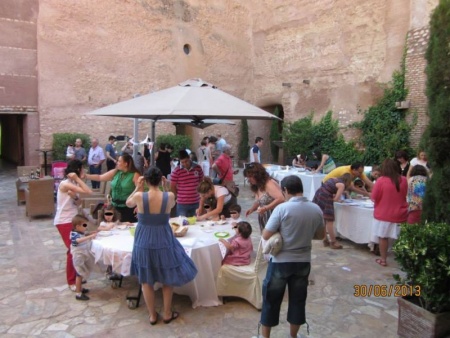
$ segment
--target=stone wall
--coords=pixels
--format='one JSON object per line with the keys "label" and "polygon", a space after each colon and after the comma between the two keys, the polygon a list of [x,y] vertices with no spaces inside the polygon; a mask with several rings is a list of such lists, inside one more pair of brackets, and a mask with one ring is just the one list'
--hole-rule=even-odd
{"label": "stone wall", "polygon": [[38,100],[37,51],[37,33],[38,0],[1,0],[0,5],[0,120],[2,130],[2,157],[18,164],[37,164],[39,160],[39,153],[35,151],[39,146],[39,131]]}
{"label": "stone wall", "polygon": [[[53,132],[82,131],[99,138],[104,144],[109,134],[132,134],[132,120],[86,117],[85,112],[141,94],[169,87],[192,77],[199,77],[218,86],[223,90],[261,107],[282,104],[287,122],[303,117],[314,109],[317,120],[331,108],[343,127],[361,118],[357,113],[358,108],[364,109],[382,94],[379,84],[389,81],[393,70],[397,69],[402,57],[406,34],[410,28],[412,18],[417,22],[427,17],[435,0],[428,0],[424,15],[417,16],[412,12],[424,9],[414,0],[367,0],[363,1],[299,0],[268,1],[252,0],[201,1],[197,0],[119,0],[79,1],[39,0],[38,42],[39,98],[41,147],[50,147]],[[202,136],[219,132],[236,148],[240,139],[237,126],[215,126],[200,130],[188,130],[197,146]],[[268,140],[270,127],[266,122],[250,121],[250,144],[256,135]],[[175,133],[175,127],[165,124],[157,124],[157,134]],[[149,124],[141,123],[140,139],[150,130]],[[269,152],[269,142],[263,147],[263,153]],[[184,52],[185,45],[189,45],[189,55]]]}
{"label": "stone wall", "polygon": [[425,74],[426,64],[425,53],[427,48],[429,37],[429,27],[423,27],[417,29],[411,30],[408,35],[407,44],[407,51],[405,60],[406,72],[406,79],[405,83],[409,91],[407,98],[410,102],[408,121],[411,122],[417,119],[417,123],[411,133],[411,147],[418,147],[422,135],[425,130],[428,123],[428,117],[427,112],[428,103],[426,95],[426,72]]}

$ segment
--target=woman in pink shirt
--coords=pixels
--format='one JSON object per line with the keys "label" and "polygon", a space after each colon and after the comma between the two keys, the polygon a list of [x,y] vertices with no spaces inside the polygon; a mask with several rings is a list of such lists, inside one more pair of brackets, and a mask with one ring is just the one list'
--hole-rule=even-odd
{"label": "woman in pink shirt", "polygon": [[372,241],[379,244],[381,258],[375,260],[382,266],[387,266],[388,238],[397,239],[399,231],[398,224],[407,221],[408,205],[406,199],[408,187],[406,178],[400,174],[398,164],[395,160],[387,159],[383,163],[381,169],[381,176],[376,182],[371,197],[374,202],[374,220],[372,228]]}

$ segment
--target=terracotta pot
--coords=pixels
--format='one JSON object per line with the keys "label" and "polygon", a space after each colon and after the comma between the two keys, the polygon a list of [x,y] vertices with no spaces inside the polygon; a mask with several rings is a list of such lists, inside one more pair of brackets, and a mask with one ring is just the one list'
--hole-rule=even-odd
{"label": "terracotta pot", "polygon": [[405,298],[398,298],[398,334],[400,337],[409,338],[417,337],[424,338],[433,338],[446,337],[450,332],[450,312],[447,312],[438,314],[434,314],[424,309]]}

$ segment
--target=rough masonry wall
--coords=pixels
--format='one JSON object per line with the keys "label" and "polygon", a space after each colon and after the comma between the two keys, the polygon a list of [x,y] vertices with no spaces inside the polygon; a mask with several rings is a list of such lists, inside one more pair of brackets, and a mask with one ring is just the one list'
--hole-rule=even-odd
{"label": "rough masonry wall", "polygon": [[409,116],[408,120],[411,122],[415,120],[418,121],[411,133],[411,147],[418,147],[422,135],[425,130],[428,123],[428,117],[427,113],[428,109],[428,103],[426,95],[426,75],[425,71],[427,63],[425,57],[425,53],[427,48],[429,37],[429,27],[423,27],[409,32],[407,42],[407,52],[405,61],[406,71],[406,79],[405,83],[409,90],[407,98],[410,102]]}
{"label": "rough masonry wall", "polygon": [[2,136],[2,157],[15,163],[37,163],[39,155],[35,149],[39,148],[39,119],[37,111],[38,105],[37,40],[36,36],[38,11],[38,0],[0,0],[0,119],[3,131]]}
{"label": "rough masonry wall", "polygon": [[[132,134],[132,120],[88,117],[82,114],[100,107],[130,98],[137,94],[144,94],[171,86],[190,78],[199,77],[212,82],[227,92],[245,98],[252,78],[250,17],[248,10],[237,1],[166,1],[152,0],[126,1],[122,0],[78,1],[41,0],[38,32],[40,83],[39,91],[41,118],[42,143],[49,146],[54,132],[65,132],[82,131],[99,138],[104,146],[109,134]],[[157,124],[157,134],[172,132],[176,129],[168,124]],[[140,137],[144,137],[151,127],[147,122],[141,125]],[[225,137],[234,133],[234,127],[220,127]],[[191,53],[187,56],[182,50],[185,43],[191,46]],[[213,130],[201,132],[212,134]]]}
{"label": "rough masonry wall", "polygon": [[[96,1],[80,0],[40,0],[40,12],[38,26],[38,43],[41,146],[49,146],[52,133],[64,131],[82,131],[100,138],[104,143],[109,134],[131,134],[132,120],[85,117],[85,112],[141,94],[172,86],[189,78],[200,77],[241,98],[262,107],[283,104],[286,122],[303,117],[314,109],[318,119],[331,108],[343,126],[362,117],[356,113],[358,108],[364,109],[382,94],[379,84],[389,81],[393,70],[397,69],[401,61],[412,8],[417,8],[416,0],[366,0],[362,1],[342,0],[285,0],[281,1],[239,0],[100,0]],[[202,136],[214,134],[219,129],[226,140],[236,147],[239,142],[238,127],[216,126],[192,133],[196,146]],[[251,144],[254,136],[268,137],[269,125],[265,122],[250,122]],[[174,132],[174,127],[160,124],[156,133]],[[189,55],[184,54],[183,47],[187,43],[192,48]],[[141,138],[150,129],[148,124],[141,127]],[[270,142],[266,142],[264,152],[268,152]]]}

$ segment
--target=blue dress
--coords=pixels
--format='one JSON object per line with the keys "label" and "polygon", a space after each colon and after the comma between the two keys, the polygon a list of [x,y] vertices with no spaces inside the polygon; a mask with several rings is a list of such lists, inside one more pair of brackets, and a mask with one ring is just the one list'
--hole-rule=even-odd
{"label": "blue dress", "polygon": [[157,282],[170,286],[181,286],[193,280],[197,274],[197,270],[194,263],[187,255],[184,249],[175,237],[169,224],[169,219],[170,215],[165,213],[168,199],[168,192],[163,193],[163,199],[160,213],[152,215],[149,211],[149,193],[143,193],[143,199],[144,213],[138,213],[138,223],[135,234],[131,266],[131,275],[137,275],[140,284],[145,283],[152,285]]}

